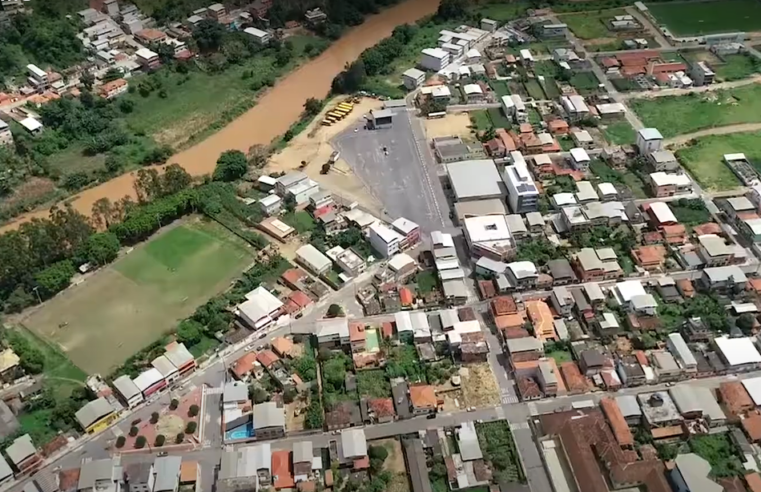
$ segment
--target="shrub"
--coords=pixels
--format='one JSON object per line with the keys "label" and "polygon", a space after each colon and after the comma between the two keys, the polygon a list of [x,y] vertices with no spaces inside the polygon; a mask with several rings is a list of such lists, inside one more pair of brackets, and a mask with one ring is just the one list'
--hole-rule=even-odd
{"label": "shrub", "polygon": [[155,424],[158,422],[159,418],[159,413],[157,412],[153,412],[151,415],[150,422],[151,424]]}
{"label": "shrub", "polygon": [[135,442],[135,448],[138,449],[142,449],[147,444],[147,440],[144,436],[140,435],[142,436],[138,436]]}
{"label": "shrub", "polygon": [[116,448],[121,448],[125,445],[126,441],[126,437],[122,435],[118,437],[115,444]]}
{"label": "shrub", "polygon": [[169,406],[170,410],[175,410],[179,405],[179,401],[176,399],[172,399]]}
{"label": "shrub", "polygon": [[154,442],[154,446],[159,447],[163,446],[165,442],[165,436],[160,434],[158,435],[157,435]]}
{"label": "shrub", "polygon": [[183,433],[178,433],[180,434],[177,434],[175,441],[176,444],[181,444],[185,441],[184,440],[185,437]]}
{"label": "shrub", "polygon": [[198,405],[191,405],[189,409],[188,414],[189,417],[193,417],[197,416],[199,412],[199,408]]}
{"label": "shrub", "polygon": [[197,427],[197,423],[195,421],[191,421],[190,423],[189,421],[185,429],[185,433],[188,434],[192,434],[196,431]]}
{"label": "shrub", "polygon": [[139,430],[138,427],[134,426],[132,426],[129,431],[129,435],[130,437],[134,437],[138,434]]}

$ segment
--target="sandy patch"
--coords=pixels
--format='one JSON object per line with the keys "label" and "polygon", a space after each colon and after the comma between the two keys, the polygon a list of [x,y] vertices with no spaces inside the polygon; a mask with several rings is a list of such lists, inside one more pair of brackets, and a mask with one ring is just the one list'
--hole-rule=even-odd
{"label": "sandy patch", "polygon": [[471,130],[469,127],[471,123],[469,116],[467,112],[461,112],[463,113],[449,114],[444,118],[428,119],[424,120],[426,133],[429,139],[440,137],[453,136],[459,136],[466,138],[471,137]]}
{"label": "sandy patch", "polygon": [[496,405],[500,403],[500,392],[495,378],[488,363],[469,364],[469,365],[460,369],[460,374],[462,378],[462,389],[465,406],[483,407]]}
{"label": "sandy patch", "polygon": [[442,391],[442,386],[436,386],[436,393],[439,399],[443,400],[443,405],[441,405],[441,412],[454,412],[463,410],[465,407],[462,391],[460,389],[454,390]]}
{"label": "sandy patch", "polygon": [[322,115],[335,108],[340,100],[336,99],[326,105],[323,111],[308,128],[293,139],[286,148],[271,157],[265,169],[265,173],[289,171],[301,168],[301,161],[307,162],[302,170],[310,177],[326,189],[340,194],[346,200],[358,202],[365,207],[373,211],[379,211],[382,207],[368,192],[343,159],[339,159],[327,175],[320,174],[323,164],[327,163],[334,150],[330,143],[331,139],[348,128],[362,128],[364,124],[363,116],[373,109],[380,109],[382,102],[372,99],[362,99],[347,118],[328,127],[321,125]]}
{"label": "sandy patch", "polygon": [[286,431],[290,432],[303,430],[304,428],[306,413],[305,411],[307,406],[305,402],[298,397],[294,402],[285,405],[286,409]]}

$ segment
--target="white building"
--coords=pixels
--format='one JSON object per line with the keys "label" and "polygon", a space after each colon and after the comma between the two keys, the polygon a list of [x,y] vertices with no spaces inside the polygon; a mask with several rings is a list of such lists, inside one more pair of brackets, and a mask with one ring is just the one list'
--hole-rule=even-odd
{"label": "white building", "polygon": [[331,260],[311,244],[308,244],[303,246],[296,251],[296,260],[312,272],[318,275],[322,275],[331,269],[332,264]]}
{"label": "white building", "polygon": [[735,370],[750,369],[758,367],[761,363],[761,356],[755,346],[752,339],[747,337],[739,338],[729,338],[725,336],[713,339],[720,355],[730,367],[730,370]]}
{"label": "white building", "polygon": [[511,96],[512,95],[506,95],[501,97],[501,106],[503,111],[505,115],[508,119],[512,119],[514,115],[515,111],[515,105]]}
{"label": "white building", "polygon": [[591,160],[588,154],[585,149],[579,148],[573,148],[570,152],[570,162],[572,166],[575,170],[586,171],[589,169],[589,165]]}
{"label": "white building", "polygon": [[413,90],[423,84],[425,80],[425,72],[422,71],[415,68],[410,68],[402,74],[403,82],[405,86],[408,90]]}
{"label": "white building", "polygon": [[270,216],[277,214],[281,210],[282,201],[280,197],[274,194],[265,197],[259,200],[259,204],[261,209],[265,215]]}
{"label": "white building", "polygon": [[292,198],[297,207],[305,206],[309,203],[310,197],[320,191],[319,184],[315,181],[310,179],[306,179],[289,188],[286,195]]}
{"label": "white building", "polygon": [[142,393],[129,376],[123,375],[113,381],[113,385],[117,392],[121,397],[123,401],[127,406],[128,408],[132,408],[136,406],[144,400]]}
{"label": "white building", "polygon": [[384,224],[376,223],[369,227],[369,240],[374,250],[381,254],[383,258],[388,258],[401,251],[401,243],[405,238],[401,235]]}
{"label": "white building", "polygon": [[515,249],[515,245],[507,221],[507,215],[486,215],[488,216],[466,217],[463,222],[465,236],[471,251],[471,255],[475,257],[486,257],[499,262],[512,256]]}
{"label": "white building", "polygon": [[238,306],[235,314],[254,330],[258,330],[267,326],[275,320],[279,315],[283,306],[282,302],[265,288],[261,286],[245,295],[247,300]]}
{"label": "white building", "polygon": [[327,256],[347,275],[351,277],[355,277],[365,271],[365,261],[351,249],[345,249],[340,246],[336,246],[325,252]]}
{"label": "white building", "polygon": [[47,72],[32,64],[27,65],[28,77],[27,79],[31,86],[35,87],[37,90],[42,91],[46,89],[49,85],[49,78]]}
{"label": "white building", "polygon": [[511,211],[516,214],[523,214],[539,210],[538,209],[539,192],[528,169],[524,161],[523,163],[517,163],[511,166],[506,166],[503,176],[503,180],[507,188],[508,202]]}
{"label": "white building", "polygon": [[265,45],[269,43],[271,39],[271,35],[267,32],[253,27],[249,27],[243,30],[245,33],[250,35],[257,43],[261,45]]}
{"label": "white building", "polygon": [[420,64],[423,68],[437,72],[442,70],[448,66],[450,62],[450,53],[440,48],[423,48]]}
{"label": "white building", "polygon": [[512,94],[511,97],[513,103],[514,109],[514,117],[517,124],[524,123],[528,122],[528,113],[525,104],[522,99],[520,95],[516,94]]}
{"label": "white building", "polygon": [[28,117],[18,122],[20,125],[31,134],[34,135],[41,133],[43,129],[43,123],[32,117]]}
{"label": "white building", "polygon": [[645,128],[638,130],[637,134],[636,145],[640,153],[645,156],[656,151],[661,150],[663,141],[663,137],[657,129],[653,128]]}
{"label": "white building", "polygon": [[529,49],[521,49],[519,55],[520,53],[520,58],[523,64],[531,64],[534,62],[534,58]]}
{"label": "white building", "polygon": [[579,121],[589,116],[589,108],[582,96],[576,95],[569,96],[561,96],[561,103],[568,116],[571,121]]}

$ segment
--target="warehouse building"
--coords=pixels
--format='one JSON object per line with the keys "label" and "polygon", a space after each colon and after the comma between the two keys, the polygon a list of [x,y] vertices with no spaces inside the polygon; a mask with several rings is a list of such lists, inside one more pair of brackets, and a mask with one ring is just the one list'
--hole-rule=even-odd
{"label": "warehouse building", "polygon": [[474,160],[451,163],[446,165],[447,172],[455,201],[480,200],[503,197],[505,194],[504,183],[495,165],[492,160],[482,159],[484,160]]}

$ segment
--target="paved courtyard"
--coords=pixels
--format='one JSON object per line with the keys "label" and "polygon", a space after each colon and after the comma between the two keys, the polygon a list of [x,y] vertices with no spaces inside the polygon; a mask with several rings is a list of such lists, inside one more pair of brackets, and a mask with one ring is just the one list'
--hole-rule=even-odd
{"label": "paved courtyard", "polygon": [[[373,130],[360,129],[356,133],[352,127],[336,137],[332,143],[372,195],[384,204],[386,214],[392,218],[405,217],[419,224],[425,232],[451,228],[448,205],[436,169],[436,165],[427,144],[421,122],[412,117],[403,108],[395,111],[392,128]],[[388,148],[388,155],[384,154],[383,147]]]}

